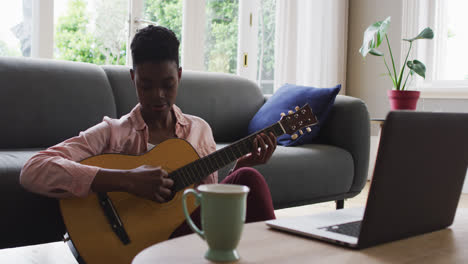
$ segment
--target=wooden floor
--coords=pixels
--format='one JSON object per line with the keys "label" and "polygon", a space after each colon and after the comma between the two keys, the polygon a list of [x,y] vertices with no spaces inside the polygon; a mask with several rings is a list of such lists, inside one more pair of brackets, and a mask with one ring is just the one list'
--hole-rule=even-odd
{"label": "wooden floor", "polygon": [[[336,206],[335,202],[328,202],[324,203],[316,204],[294,207],[275,211],[277,218],[288,217],[292,216],[313,214],[323,212],[335,210]],[[364,207],[366,203],[367,198],[370,184],[369,180],[360,194],[352,198],[345,200],[344,206],[345,208],[358,207]],[[461,208],[468,208],[468,194],[462,194],[460,200],[458,207]]]}

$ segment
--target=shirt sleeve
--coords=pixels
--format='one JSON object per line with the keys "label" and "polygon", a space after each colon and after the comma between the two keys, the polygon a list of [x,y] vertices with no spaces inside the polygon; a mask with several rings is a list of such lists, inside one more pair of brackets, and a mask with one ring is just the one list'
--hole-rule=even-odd
{"label": "shirt sleeve", "polygon": [[103,153],[103,150],[108,146],[111,132],[110,126],[105,120],[76,136],[36,154],[23,166],[20,177],[20,182],[23,187],[30,191],[51,197],[59,198],[76,197],[86,197],[90,192],[91,184],[99,169],[98,167],[79,164],[79,162],[89,157]]}

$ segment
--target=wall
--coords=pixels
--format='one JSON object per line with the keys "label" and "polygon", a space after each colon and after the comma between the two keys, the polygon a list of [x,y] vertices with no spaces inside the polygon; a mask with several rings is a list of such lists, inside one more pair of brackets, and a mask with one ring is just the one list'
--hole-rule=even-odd
{"label": "wall", "polygon": [[[387,71],[383,62],[382,58],[373,56],[362,57],[358,50],[362,46],[363,34],[367,27],[377,21],[382,20],[391,15],[392,21],[388,33],[390,43],[395,59],[395,64],[400,66],[400,52],[401,20],[402,0],[395,0],[391,1],[381,0],[353,0],[349,2],[349,15],[347,69],[347,94],[351,96],[360,98],[366,102],[370,113],[371,118],[385,117],[389,109],[389,105],[386,92],[393,87],[391,80],[388,76],[381,76]],[[378,131],[376,126],[373,126],[373,135],[377,135]],[[381,45],[386,49],[380,49],[384,52],[388,54],[387,45]]]}
{"label": "wall", "polygon": [[[371,118],[384,118],[389,109],[389,104],[386,93],[392,86],[392,82],[388,76],[382,76],[382,73],[387,72],[382,59],[374,56],[368,56],[364,59],[359,52],[363,39],[363,34],[367,27],[377,21],[382,20],[391,15],[392,21],[388,31],[389,39],[395,59],[396,66],[400,64],[400,45],[399,37],[401,34],[401,20],[402,0],[387,1],[383,0],[353,0],[349,2],[348,29],[347,77],[347,95],[362,99],[367,105]],[[369,173],[369,180],[373,172],[379,137],[379,126],[375,124],[371,124],[371,143]],[[387,53],[387,50],[381,50]]]}
{"label": "wall", "polygon": [[423,111],[446,112],[468,112],[468,99],[444,99],[424,98],[420,98],[417,106],[417,110]]}

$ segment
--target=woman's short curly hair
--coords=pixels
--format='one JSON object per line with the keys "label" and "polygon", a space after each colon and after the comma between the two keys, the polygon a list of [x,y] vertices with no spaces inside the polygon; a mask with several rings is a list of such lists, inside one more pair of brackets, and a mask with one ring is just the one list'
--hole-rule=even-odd
{"label": "woman's short curly hair", "polygon": [[179,68],[179,47],[180,43],[173,31],[165,27],[150,25],[137,31],[133,39],[131,45],[131,50],[134,68],[139,64],[150,62],[155,62],[157,63],[165,61],[174,61]]}

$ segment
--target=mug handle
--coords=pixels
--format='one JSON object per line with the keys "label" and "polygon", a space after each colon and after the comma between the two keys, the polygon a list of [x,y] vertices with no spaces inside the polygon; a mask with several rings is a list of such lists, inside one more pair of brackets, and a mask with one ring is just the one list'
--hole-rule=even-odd
{"label": "mug handle", "polygon": [[205,240],[205,236],[204,231],[202,231],[195,225],[188,212],[186,204],[186,198],[188,194],[192,194],[195,196],[197,203],[201,204],[200,203],[201,196],[193,189],[189,189],[185,190],[182,197],[182,201],[184,214],[190,228],[195,232],[203,239]]}

